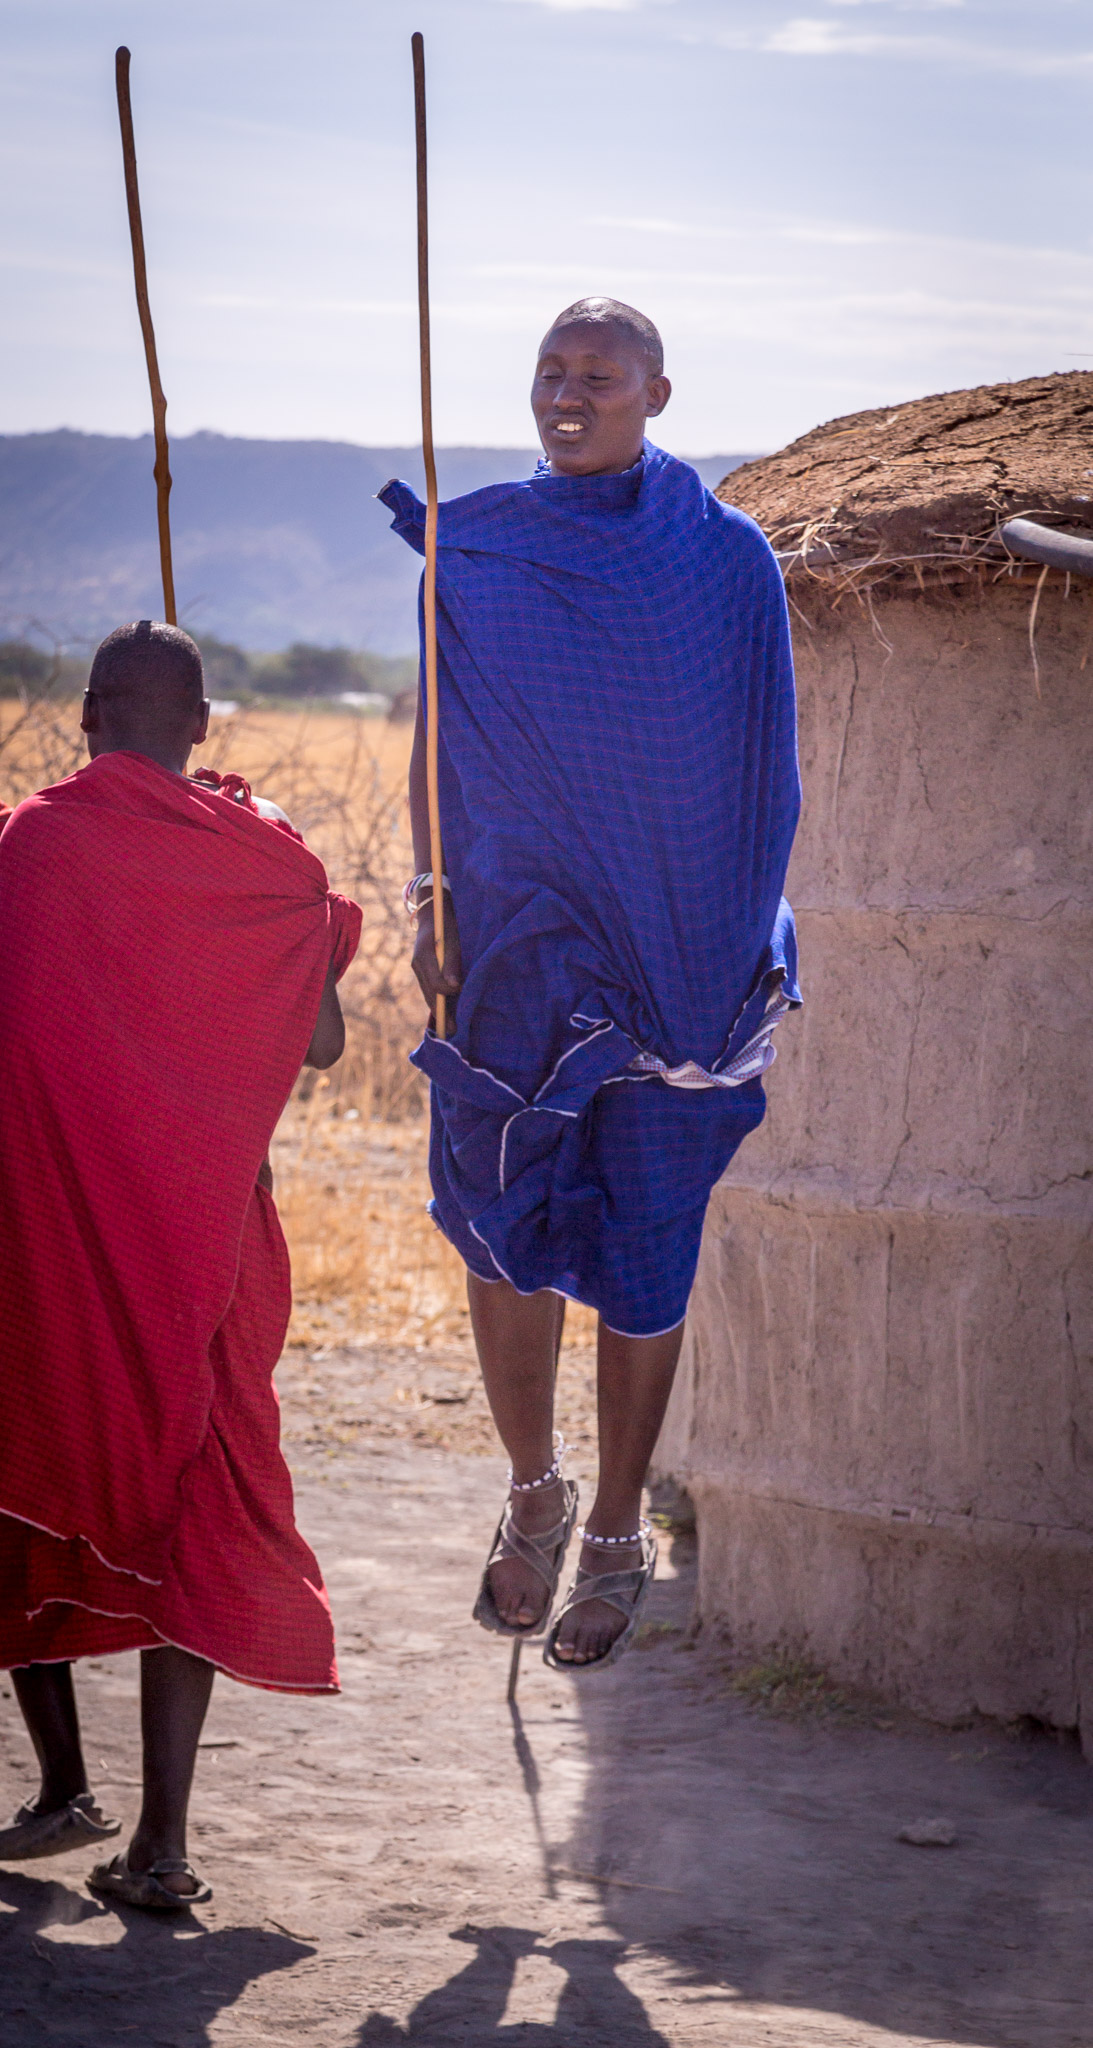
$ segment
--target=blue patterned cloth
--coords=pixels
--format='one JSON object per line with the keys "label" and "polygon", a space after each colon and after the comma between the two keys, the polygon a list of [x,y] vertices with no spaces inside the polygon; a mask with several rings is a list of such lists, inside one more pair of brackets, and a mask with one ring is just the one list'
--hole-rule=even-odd
{"label": "blue patterned cloth", "polygon": [[[438,531],[439,758],[443,844],[462,948],[464,979],[451,1040],[428,1033],[412,1059],[431,1078],[433,1215],[475,1273],[531,1292],[548,1286],[589,1304],[622,1333],[647,1336],[674,1326],[685,1314],[708,1196],[744,1135],[762,1119],[771,1023],[799,1000],[792,915],[781,894],[799,807],[792,666],[782,577],[766,540],[750,519],[712,498],[693,469],[650,445],[626,474],[574,479],[541,474],[441,504]],[[425,510],[404,482],[380,493],[402,538],[422,552]]]}

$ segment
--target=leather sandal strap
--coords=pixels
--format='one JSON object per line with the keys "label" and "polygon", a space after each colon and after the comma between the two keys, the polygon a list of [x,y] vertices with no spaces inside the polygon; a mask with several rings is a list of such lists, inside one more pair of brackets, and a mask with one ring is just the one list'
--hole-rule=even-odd
{"label": "leather sandal strap", "polygon": [[610,1573],[583,1573],[580,1569],[564,1604],[563,1612],[593,1600],[602,1600],[628,1619],[652,1566],[647,1563],[629,1570]]}
{"label": "leather sandal strap", "polygon": [[[633,1638],[655,1573],[657,1545],[651,1534],[642,1541],[641,1563],[628,1569],[608,1572],[593,1572],[579,1566],[572,1585],[544,1644],[544,1660],[551,1668],[567,1671],[590,1670],[614,1664]],[[558,1654],[559,1630],[567,1615],[580,1605],[600,1599],[620,1615],[625,1625],[602,1655],[580,1661],[561,1658]]]}
{"label": "leather sandal strap", "polygon": [[533,1535],[516,1527],[510,1504],[505,1511],[495,1544],[486,1567],[487,1571],[495,1564],[511,1557],[517,1557],[530,1566],[553,1591],[558,1571],[558,1553],[567,1536],[570,1518],[566,1516],[546,1530]]}
{"label": "leather sandal strap", "polygon": [[91,1793],[78,1796],[70,1801],[66,1810],[71,1816],[73,1822],[94,1841],[112,1837],[120,1831],[118,1823],[108,1819],[101,1811]]}

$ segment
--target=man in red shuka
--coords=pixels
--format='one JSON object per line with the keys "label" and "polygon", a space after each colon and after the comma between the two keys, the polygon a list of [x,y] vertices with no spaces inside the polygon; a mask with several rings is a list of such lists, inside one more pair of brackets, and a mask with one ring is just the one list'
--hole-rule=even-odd
{"label": "man in red shuka", "polygon": [[0,1861],[42,1857],[118,1834],[88,1789],[71,1674],[72,1659],[141,1649],[144,1807],[127,1852],[97,1866],[89,1882],[99,1894],[155,1910],[177,1910],[211,1895],[186,1860],[186,1813],[198,1741],[216,1669],[271,1690],[324,1693],[338,1690],[329,1607],[317,1562],[297,1532],[272,1380],[290,1312],[290,1276],[265,1155],[301,1062],[326,1068],[340,1056],[345,1036],[335,985],[359,942],[360,911],[328,889],[325,871],[289,825],[260,814],[239,778],[190,780],[186,762],[208,726],[200,654],[185,632],[146,621],[113,632],[96,653],[82,715],[90,765],[16,807],[0,835],[0,1410],[0,1667],[8,1667],[43,1773],[40,1794],[0,1836]]}

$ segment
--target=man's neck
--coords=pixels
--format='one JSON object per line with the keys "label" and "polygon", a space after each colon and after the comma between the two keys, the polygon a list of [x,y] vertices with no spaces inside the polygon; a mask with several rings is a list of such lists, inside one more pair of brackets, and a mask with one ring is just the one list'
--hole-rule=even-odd
{"label": "man's neck", "polygon": [[185,777],[191,749],[187,747],[181,751],[177,745],[126,738],[96,745],[93,751],[89,748],[92,760],[104,755],[121,752],[136,754],[175,775]]}
{"label": "man's neck", "polygon": [[575,472],[558,469],[552,460],[550,464],[550,472],[552,476],[562,476],[571,480],[594,477],[625,474],[636,465],[644,452],[644,441],[628,460],[599,469]]}

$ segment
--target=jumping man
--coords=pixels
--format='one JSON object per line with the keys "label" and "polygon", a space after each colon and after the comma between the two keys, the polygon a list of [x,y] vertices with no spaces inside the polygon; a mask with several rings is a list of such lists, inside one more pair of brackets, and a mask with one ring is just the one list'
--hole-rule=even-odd
{"label": "jumping man", "polygon": [[[427,1001],[458,996],[454,1037],[442,1042],[431,1028],[413,1058],[431,1080],[433,1215],[466,1262],[473,1329],[492,1412],[512,1462],[512,1483],[474,1612],[484,1626],[512,1636],[546,1632],[546,1661],[583,1667],[610,1662],[631,1638],[656,1559],[641,1491],[675,1373],[708,1197],[745,1135],[761,1122],[774,1023],[796,1003],[794,923],[781,893],[799,808],[793,679],[782,577],[759,528],[706,493],[695,471],[645,441],[645,425],[670,399],[659,335],[643,314],[609,299],[587,299],[561,313],[540,348],[531,401],[545,457],[531,480],[487,488],[440,507],[438,565],[440,803],[446,874],[446,969],[436,968],[430,879],[418,875],[408,895],[419,914],[414,966]],[[598,1310],[599,1480],[572,1589],[547,1628],[577,1505],[553,1445],[554,1378],[567,1297]],[[416,867],[430,864],[421,710],[410,781]],[[383,491],[399,534],[421,551],[424,510],[404,483]]]}

